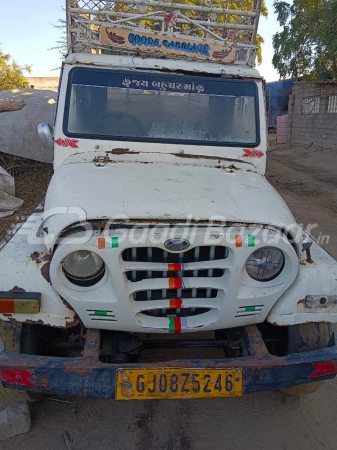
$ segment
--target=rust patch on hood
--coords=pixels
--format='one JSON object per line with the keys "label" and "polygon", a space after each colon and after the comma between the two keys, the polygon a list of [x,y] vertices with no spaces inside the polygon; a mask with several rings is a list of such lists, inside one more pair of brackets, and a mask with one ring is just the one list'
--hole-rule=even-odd
{"label": "rust patch on hood", "polygon": [[141,152],[131,151],[129,150],[131,149],[123,148],[117,148],[104,152],[107,154],[119,155],[130,154],[138,154]]}
{"label": "rust patch on hood", "polygon": [[50,261],[47,261],[41,268],[41,273],[44,279],[50,284],[51,284],[50,275]]}
{"label": "rust patch on hood", "polygon": [[109,163],[110,163],[114,162],[107,156],[96,156],[93,160],[94,165],[97,167],[103,167]]}
{"label": "rust patch on hood", "polygon": [[43,263],[44,263],[41,268],[40,270],[42,275],[46,281],[50,284],[51,284],[49,273],[49,270],[52,257],[51,250],[47,253],[40,253],[36,251],[31,254],[30,256],[31,260],[35,262],[38,266]]}
{"label": "rust patch on hood", "polygon": [[61,295],[60,298],[62,302],[66,307],[68,309],[73,312],[74,311],[73,309],[68,303]]}
{"label": "rust patch on hood", "polygon": [[207,155],[197,155],[193,154],[177,153],[172,153],[171,155],[182,158],[193,159],[202,159],[218,161],[226,161],[244,163],[248,164],[246,163],[248,162],[239,159],[229,158],[220,157]]}
{"label": "rust patch on hood", "polygon": [[45,254],[34,251],[30,256],[32,260],[38,264],[40,264],[43,262],[50,262],[52,257],[51,252],[49,252]]}
{"label": "rust patch on hood", "polygon": [[16,286],[14,287],[10,290],[8,291],[11,292],[18,292],[25,293],[26,291],[26,290],[20,287]]}

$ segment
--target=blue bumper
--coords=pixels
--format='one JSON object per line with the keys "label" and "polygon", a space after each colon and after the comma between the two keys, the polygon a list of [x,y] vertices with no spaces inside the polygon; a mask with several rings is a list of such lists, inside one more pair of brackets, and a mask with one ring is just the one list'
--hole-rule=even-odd
{"label": "blue bumper", "polygon": [[153,368],[182,368],[187,370],[200,369],[242,369],[243,375],[243,394],[282,388],[335,378],[337,371],[337,345],[310,352],[293,354],[283,357],[276,357],[268,353],[255,327],[251,327],[247,347],[249,355],[235,359],[199,360],[185,360],[169,361],[164,363],[108,364],[100,362],[98,358],[99,342],[98,334],[95,330],[86,342],[86,347],[83,357],[73,358],[46,357],[8,353],[0,353],[0,379],[4,387],[9,388],[21,389],[39,393],[97,398],[115,398],[116,375],[117,369]]}

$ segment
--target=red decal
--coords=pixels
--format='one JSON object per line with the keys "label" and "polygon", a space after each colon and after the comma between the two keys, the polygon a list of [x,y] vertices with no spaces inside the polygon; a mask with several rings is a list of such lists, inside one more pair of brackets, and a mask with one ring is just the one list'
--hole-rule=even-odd
{"label": "red decal", "polygon": [[170,278],[168,279],[169,289],[181,289],[183,286],[182,279],[178,278]]}
{"label": "red decal", "polygon": [[337,364],[332,362],[325,362],[323,363],[314,363],[312,364],[316,370],[310,375],[310,378],[314,378],[321,377],[329,375],[332,375],[337,373]]}
{"label": "red decal", "polygon": [[170,302],[170,309],[177,309],[182,308],[182,305],[183,303],[181,298],[177,298],[175,299],[171,299]]}
{"label": "red decal", "polygon": [[176,263],[170,263],[172,264],[168,264],[168,271],[173,271],[177,272],[182,271],[182,264]]}
{"label": "red decal", "polygon": [[58,138],[55,142],[58,146],[75,148],[79,148],[78,145],[79,140],[74,139],[70,139],[66,138],[67,139]]}
{"label": "red decal", "polygon": [[212,56],[217,59],[222,59],[226,57],[231,53],[232,49],[232,47],[231,46],[228,50],[216,51],[213,52]]}
{"label": "red decal", "polygon": [[24,370],[10,369],[7,369],[0,371],[0,380],[5,383],[10,384],[21,386],[31,387],[35,387],[35,386],[31,381],[29,378],[31,377],[32,373],[26,369]]}
{"label": "red decal", "polygon": [[164,20],[165,24],[169,27],[175,27],[177,22],[177,15],[173,12],[172,12],[168,14],[164,17]]}
{"label": "red decal", "polygon": [[175,333],[181,333],[181,319],[178,317],[174,317],[174,327]]}
{"label": "red decal", "polygon": [[242,157],[262,158],[264,155],[264,153],[262,151],[253,149],[243,149],[244,153]]}

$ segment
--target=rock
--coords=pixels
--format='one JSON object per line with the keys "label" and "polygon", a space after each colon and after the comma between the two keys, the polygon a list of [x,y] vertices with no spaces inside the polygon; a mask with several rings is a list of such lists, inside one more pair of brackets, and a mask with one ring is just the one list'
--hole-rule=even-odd
{"label": "rock", "polygon": [[1,166],[0,168],[0,218],[6,217],[14,213],[18,209],[23,205],[23,201],[15,197],[15,183],[13,177],[8,174]]}
{"label": "rock", "polygon": [[15,182],[13,177],[4,169],[0,166],[0,191],[4,191],[8,193],[8,194],[15,195]]}
{"label": "rock", "polygon": [[17,111],[22,109],[24,105],[24,101],[23,99],[19,100],[14,100],[10,98],[0,99],[0,112]]}
{"label": "rock", "polygon": [[29,432],[31,429],[31,418],[29,408],[27,402],[21,402],[23,403],[18,403],[7,406],[0,414],[0,441],[6,440],[15,436]]}
{"label": "rock", "polygon": [[[0,152],[2,152],[27,158],[44,162],[53,162],[53,151],[46,149],[41,146],[37,131],[37,125],[41,122],[53,123],[57,94],[56,92],[48,90],[20,89],[15,89],[10,91],[0,91],[0,105],[3,104],[3,112],[0,111]],[[8,104],[15,105],[21,109],[7,111]]]}

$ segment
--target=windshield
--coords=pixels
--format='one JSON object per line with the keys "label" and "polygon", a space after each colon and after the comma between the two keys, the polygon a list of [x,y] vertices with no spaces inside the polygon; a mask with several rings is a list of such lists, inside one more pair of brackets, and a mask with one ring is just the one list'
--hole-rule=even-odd
{"label": "windshield", "polygon": [[184,76],[146,72],[128,72],[104,70],[96,70],[76,68],[71,71],[67,97],[67,104],[64,125],[64,135],[88,138],[150,142],[167,142],[209,145],[256,146],[259,142],[257,87],[253,81],[229,80],[214,78]]}

